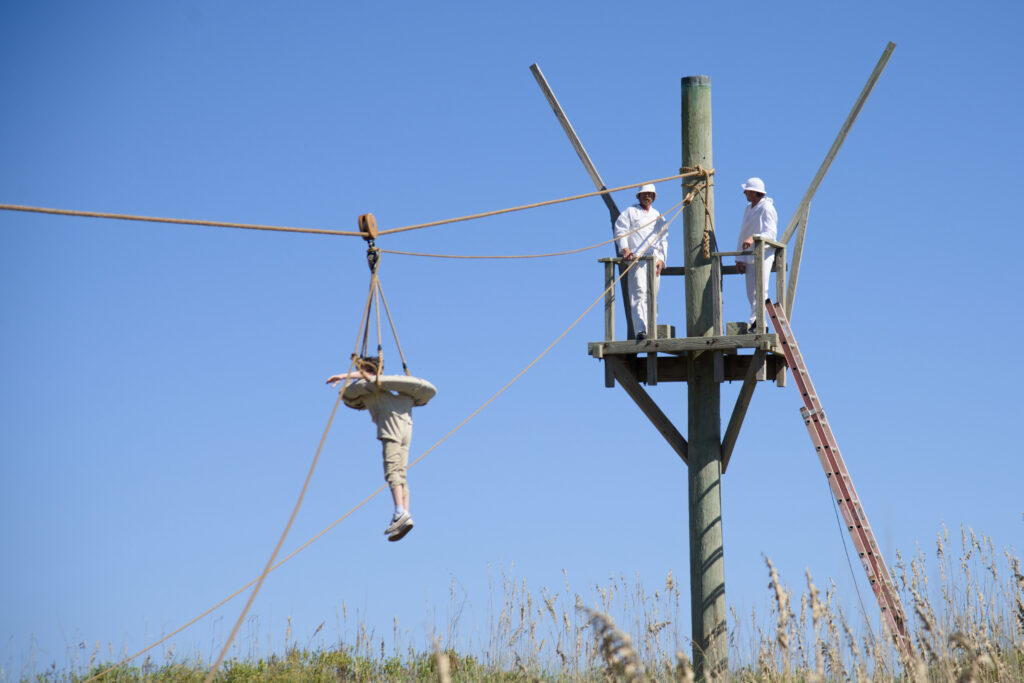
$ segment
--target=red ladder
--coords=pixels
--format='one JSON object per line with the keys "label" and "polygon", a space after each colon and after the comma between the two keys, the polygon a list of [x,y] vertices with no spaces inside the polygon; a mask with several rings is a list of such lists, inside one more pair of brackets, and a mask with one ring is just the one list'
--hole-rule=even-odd
{"label": "red ladder", "polygon": [[801,412],[831,489],[838,504],[889,629],[902,652],[908,655],[910,651],[904,622],[905,617],[892,576],[885,563],[830,426],[815,390],[784,311],[770,300],[766,300],[766,308],[778,337],[788,365],[792,372],[804,404]]}

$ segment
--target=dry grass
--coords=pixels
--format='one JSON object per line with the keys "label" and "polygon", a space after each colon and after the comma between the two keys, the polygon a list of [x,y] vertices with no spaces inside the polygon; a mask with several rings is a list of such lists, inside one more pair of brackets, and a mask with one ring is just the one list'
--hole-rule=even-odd
{"label": "dry grass", "polygon": [[[695,672],[686,653],[690,648],[687,613],[681,609],[680,587],[671,572],[654,592],[621,576],[587,588],[582,594],[571,589],[567,575],[560,589],[531,592],[524,582],[502,573],[497,587],[492,582],[489,633],[469,639],[459,633],[465,599],[452,583],[451,602],[444,624],[426,637],[426,649],[400,645],[413,637],[395,622],[390,655],[383,640],[362,622],[350,632],[345,605],[339,613],[338,642],[333,646],[312,648],[312,636],[303,647],[291,641],[291,622],[287,626],[285,655],[260,658],[250,649],[249,657],[228,662],[217,679],[223,681],[541,681],[669,681],[692,683]],[[729,636],[731,671],[717,676],[718,681],[930,681],[941,682],[1024,681],[1024,578],[1017,556],[997,549],[989,538],[961,528],[958,550],[952,547],[947,529],[937,537],[934,557],[919,550],[909,562],[897,555],[894,576],[906,612],[912,655],[902,657],[882,625],[873,602],[867,606],[876,625],[861,617],[852,620],[840,606],[834,583],[818,589],[808,571],[799,599],[766,557],[772,602],[769,615],[750,614],[750,635],[736,641],[747,628],[732,611]],[[191,665],[178,660],[171,648],[160,665],[150,661],[120,669],[112,680],[151,681],[193,680],[203,672],[203,657],[195,656]],[[66,673],[51,672],[21,680],[81,680],[103,668],[99,643]]]}

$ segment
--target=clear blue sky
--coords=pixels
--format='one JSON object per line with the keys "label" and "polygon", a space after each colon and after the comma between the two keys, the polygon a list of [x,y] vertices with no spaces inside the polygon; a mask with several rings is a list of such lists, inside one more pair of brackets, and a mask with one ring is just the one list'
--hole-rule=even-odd
{"label": "clear blue sky", "polygon": [[[969,525],[1020,554],[1022,537],[1021,367],[1014,344],[1024,330],[1017,301],[1021,138],[1020,3],[888,2],[679,4],[562,3],[64,2],[0,4],[0,203],[351,230],[359,213],[374,212],[381,227],[395,227],[587,192],[593,188],[527,68],[539,62],[608,185],[616,186],[674,174],[680,163],[679,78],[700,73],[712,77],[717,239],[731,249],[744,205],[738,184],[751,174],[763,177],[785,225],[888,40],[899,45],[812,206],[794,329],[886,556],[929,553],[942,526]],[[323,378],[347,367],[369,278],[361,240],[0,212],[0,664],[5,678],[74,661],[79,642],[133,652],[181,625],[258,575],[291,511],[335,398]],[[391,505],[381,495],[270,577],[252,609],[261,648],[281,642],[288,616],[299,642],[337,642],[341,605],[388,639],[395,619],[418,648],[444,620],[455,581],[463,638],[488,634],[489,582],[504,571],[537,590],[581,592],[621,574],[656,589],[670,572],[688,578],[686,469],[621,389],[604,389],[602,366],[585,351],[603,332],[598,308],[509,391],[410,472],[417,530],[397,545],[382,539]],[[464,262],[386,256],[380,273],[412,371],[436,383],[439,397],[415,414],[414,457],[457,425],[548,345],[600,292],[602,250],[534,262]],[[765,554],[798,590],[806,567],[822,584],[830,576],[851,608],[857,601],[832,506],[790,386],[759,386],[723,487],[727,600],[742,615],[767,607]],[[384,248],[469,254],[551,252],[598,242],[609,235],[605,206],[591,200],[381,239]],[[337,418],[285,552],[308,539],[381,485],[379,446],[367,415],[344,409]],[[240,597],[175,639],[178,654],[214,656],[245,602]],[[686,387],[662,384],[650,391],[685,433]],[[682,281],[667,280],[661,298],[662,321],[684,326]],[[726,285],[728,319],[744,314],[742,285]],[[679,187],[666,182],[655,205],[666,208],[680,199]],[[681,266],[681,227],[673,226],[668,261]],[[690,635],[685,589],[678,632]],[[739,388],[723,388],[724,421]]]}

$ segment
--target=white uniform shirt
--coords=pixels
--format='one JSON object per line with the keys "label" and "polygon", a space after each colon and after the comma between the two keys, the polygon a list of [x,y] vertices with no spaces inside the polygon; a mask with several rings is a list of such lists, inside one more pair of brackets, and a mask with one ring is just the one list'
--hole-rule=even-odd
{"label": "white uniform shirt", "polygon": [[[744,240],[751,236],[760,235],[770,239],[776,239],[777,233],[777,214],[773,204],[773,198],[763,197],[756,205],[746,207],[741,224],[739,238],[737,244],[737,251],[744,251],[743,244]],[[740,255],[736,257],[736,263],[753,263],[753,256]],[[774,249],[765,248],[765,259],[774,254]]]}
{"label": "white uniform shirt", "polygon": [[[661,232],[665,225],[665,221],[654,207],[646,211],[638,204],[629,207],[621,213],[614,226],[614,235],[620,254],[628,247],[636,256],[644,255],[653,256],[655,263],[659,260],[667,264],[667,230]],[[629,234],[633,230],[637,231]]]}

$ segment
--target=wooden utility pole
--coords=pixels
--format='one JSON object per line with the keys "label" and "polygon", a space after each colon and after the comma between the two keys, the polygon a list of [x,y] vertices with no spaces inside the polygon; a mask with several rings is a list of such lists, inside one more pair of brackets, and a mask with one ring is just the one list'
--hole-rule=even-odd
{"label": "wooden utility pole", "polygon": [[[720,385],[715,376],[713,351],[687,353],[688,401],[688,466],[692,653],[698,681],[728,670],[721,496],[721,454]],[[714,218],[713,192],[709,189],[706,195],[702,192],[683,211],[685,251],[686,337],[703,337],[713,334],[712,263],[704,254],[702,246],[706,224]],[[712,169],[711,80],[707,75],[682,78],[682,167]]]}
{"label": "wooden utility pole", "polygon": [[[643,341],[614,339],[614,264],[622,266],[620,258],[603,258],[606,288],[604,341],[588,343],[588,353],[605,363],[605,386],[621,385],[688,468],[692,656],[698,680],[705,681],[728,675],[728,659],[721,494],[722,474],[729,462],[755,388],[760,381],[773,381],[784,387],[787,362],[777,333],[768,334],[764,322],[763,304],[768,292],[757,292],[761,305],[756,333],[747,333],[747,324],[725,323],[722,317],[721,276],[741,273],[736,266],[725,265],[722,259],[749,252],[719,251],[712,231],[706,256],[704,248],[705,231],[714,226],[714,190],[702,186],[713,178],[711,106],[711,80],[707,75],[682,78],[682,167],[690,169],[702,168],[710,173],[684,179],[683,196],[699,188],[683,211],[685,267],[665,266],[661,276],[685,276],[686,336],[656,335]],[[896,45],[890,43],[801,203],[780,242],[759,237],[755,238],[755,275],[764,262],[764,249],[775,248],[776,303],[793,303],[810,201]],[[666,382],[688,382],[688,434],[686,438],[642,386]],[[536,65],[530,67],[597,188],[605,187]],[[742,384],[724,438],[721,429],[720,382],[741,380]],[[791,278],[787,291],[786,245],[798,228]],[[605,197],[613,222],[618,212],[612,201]],[[622,289],[627,325],[630,321],[628,297]],[[880,603],[882,610],[896,611],[897,606]]]}

